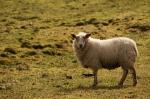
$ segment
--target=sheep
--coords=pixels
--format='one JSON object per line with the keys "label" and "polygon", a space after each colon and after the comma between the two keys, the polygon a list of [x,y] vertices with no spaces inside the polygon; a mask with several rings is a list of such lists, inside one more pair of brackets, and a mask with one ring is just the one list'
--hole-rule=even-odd
{"label": "sheep", "polygon": [[133,81],[133,86],[135,86],[137,85],[136,72],[134,66],[138,52],[136,44],[132,39],[125,37],[118,37],[110,39],[102,40],[89,37],[91,36],[91,34],[83,32],[79,32],[79,35],[71,34],[73,41],[73,48],[76,56],[81,65],[85,68],[90,68],[93,72],[94,79],[93,86],[94,88],[97,84],[97,74],[98,70],[104,68],[110,70],[120,67],[122,68],[123,72],[122,76],[118,84],[119,87],[122,87],[125,80],[129,71],[131,72]]}

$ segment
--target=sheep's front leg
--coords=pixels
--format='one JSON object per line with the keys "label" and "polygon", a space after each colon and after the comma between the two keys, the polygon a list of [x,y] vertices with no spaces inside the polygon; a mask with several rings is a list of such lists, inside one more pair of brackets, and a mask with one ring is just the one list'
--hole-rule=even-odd
{"label": "sheep's front leg", "polygon": [[94,80],[93,86],[94,88],[97,84],[97,74],[98,70],[93,70]]}

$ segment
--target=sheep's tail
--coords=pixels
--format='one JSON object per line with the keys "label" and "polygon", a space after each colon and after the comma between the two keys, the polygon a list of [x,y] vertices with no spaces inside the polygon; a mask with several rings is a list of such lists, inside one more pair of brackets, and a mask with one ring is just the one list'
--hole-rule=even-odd
{"label": "sheep's tail", "polygon": [[136,43],[134,45],[134,49],[136,53],[136,56],[140,55],[139,54]]}

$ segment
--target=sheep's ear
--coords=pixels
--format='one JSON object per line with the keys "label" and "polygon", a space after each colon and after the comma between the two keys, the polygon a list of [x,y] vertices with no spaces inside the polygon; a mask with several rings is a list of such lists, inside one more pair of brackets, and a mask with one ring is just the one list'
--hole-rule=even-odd
{"label": "sheep's ear", "polygon": [[85,35],[85,38],[88,38],[92,35],[89,33]]}
{"label": "sheep's ear", "polygon": [[76,36],[75,34],[71,34],[73,40],[74,38],[75,40]]}

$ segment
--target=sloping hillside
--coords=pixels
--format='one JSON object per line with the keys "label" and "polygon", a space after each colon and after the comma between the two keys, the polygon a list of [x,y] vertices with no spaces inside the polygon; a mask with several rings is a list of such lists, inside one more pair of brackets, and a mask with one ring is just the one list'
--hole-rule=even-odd
{"label": "sloping hillside", "polygon": [[[148,99],[150,96],[150,47],[150,0],[0,0],[0,99],[48,99],[101,99],[118,98],[122,99],[127,98]],[[77,33],[80,31],[88,32],[92,34],[92,37],[103,39],[122,36],[130,37],[136,41],[138,46],[139,54],[135,67],[137,72],[138,84],[136,87],[132,87],[132,81],[130,75],[126,80],[123,88],[119,88],[115,87],[122,74],[121,68],[110,71],[104,69],[100,70],[98,75],[99,82],[98,87],[94,89],[91,87],[93,79],[92,77],[85,78],[83,74],[93,73],[89,70],[83,69],[79,64],[76,59],[73,52],[72,47],[71,33]]]}

